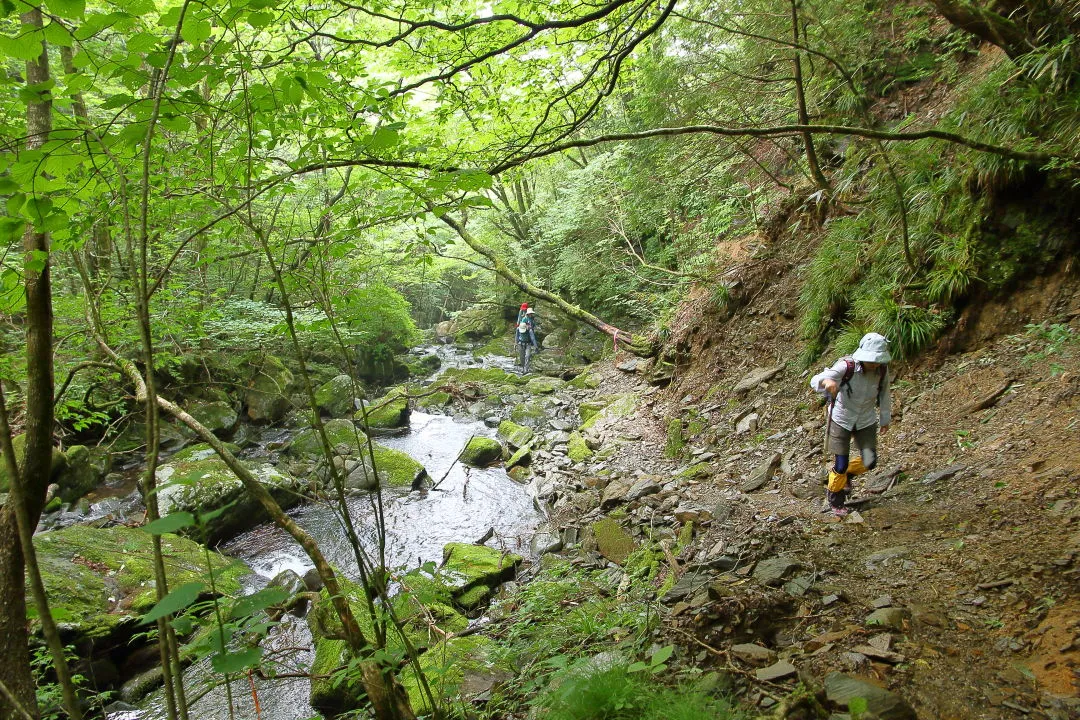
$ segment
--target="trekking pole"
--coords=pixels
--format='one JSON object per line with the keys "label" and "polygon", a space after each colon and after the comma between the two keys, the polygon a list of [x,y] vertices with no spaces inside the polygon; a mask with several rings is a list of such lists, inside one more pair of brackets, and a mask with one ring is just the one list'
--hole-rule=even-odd
{"label": "trekking pole", "polygon": [[827,393],[828,401],[827,421],[824,439],[823,451],[827,461],[828,461],[829,449],[829,440],[831,432],[831,427],[833,420],[832,416],[835,403],[835,399],[832,395]]}

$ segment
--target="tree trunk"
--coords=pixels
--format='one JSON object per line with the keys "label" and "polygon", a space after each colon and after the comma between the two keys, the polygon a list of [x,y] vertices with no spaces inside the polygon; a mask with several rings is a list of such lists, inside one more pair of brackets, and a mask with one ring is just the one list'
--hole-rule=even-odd
{"label": "tree trunk", "polygon": [[1012,20],[997,13],[960,0],[930,0],[935,8],[953,25],[974,35],[984,41],[1000,47],[1009,57],[1014,59],[1031,51],[1033,47],[1022,27]]}
{"label": "tree trunk", "polygon": [[[44,258],[44,266],[37,270],[28,261],[24,266],[26,302],[26,340],[27,376],[25,410],[25,444],[22,471],[25,510],[28,520],[35,525],[41,513],[51,472],[53,415],[52,309],[49,264],[49,236],[28,225],[23,237],[25,260]],[[0,597],[3,601],[0,611],[0,680],[18,703],[36,718],[38,712],[34,684],[29,665],[29,651],[26,618],[24,562],[19,542],[16,516],[11,502],[0,511]],[[51,96],[46,91],[27,104],[27,148],[36,149],[45,143],[51,129]],[[40,56],[26,63],[26,82],[28,87],[43,86],[49,81],[48,52],[43,40]],[[43,24],[40,7],[34,7],[21,15],[22,25],[40,29]],[[16,717],[16,710],[6,698],[0,696],[0,717]]]}
{"label": "tree trunk", "polygon": [[[801,53],[798,48],[800,41],[798,14],[798,0],[791,0],[791,11],[793,42],[795,47],[793,51],[793,75],[797,106],[799,124],[808,127],[810,123],[805,98],[802,74]],[[829,182],[821,170],[812,135],[810,131],[803,131],[802,136],[810,173],[817,187],[826,195],[831,195],[832,190]]]}
{"label": "tree trunk", "polygon": [[567,302],[556,294],[533,285],[508,268],[493,250],[482,243],[469,233],[461,223],[448,214],[443,214],[441,220],[454,230],[470,248],[487,259],[491,264],[491,270],[508,281],[519,289],[532,297],[552,303],[568,316],[612,337],[616,346],[640,357],[654,357],[658,351],[657,343],[650,339],[621,330],[580,308]]}

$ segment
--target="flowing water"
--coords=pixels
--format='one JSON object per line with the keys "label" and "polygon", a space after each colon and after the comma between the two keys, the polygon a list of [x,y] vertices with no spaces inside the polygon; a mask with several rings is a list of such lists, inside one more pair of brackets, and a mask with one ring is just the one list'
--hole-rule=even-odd
{"label": "flowing water", "polygon": [[[385,558],[388,568],[413,568],[427,561],[441,562],[443,546],[449,542],[474,542],[493,527],[495,534],[487,545],[527,555],[532,536],[541,519],[524,487],[511,480],[502,468],[472,469],[454,461],[465,444],[474,435],[494,436],[494,431],[482,423],[414,412],[407,433],[378,439],[381,444],[406,452],[424,465],[438,489],[422,491],[386,490],[382,495],[386,528]],[[272,525],[261,525],[232,540],[221,550],[248,563],[256,573],[248,580],[249,592],[264,586],[278,573],[289,568],[303,575],[312,565],[297,544],[283,531]],[[308,704],[309,683],[306,678],[244,679],[232,683],[233,707],[237,718],[255,718],[253,696],[258,695],[262,720],[300,720],[318,715]],[[314,537],[329,561],[351,578],[358,578],[357,565],[335,509],[326,504],[309,504],[293,510],[290,515]],[[311,640],[306,622],[287,615],[264,644],[264,657],[272,655],[279,660],[278,673],[304,673],[312,660]],[[374,495],[351,496],[348,501],[349,512],[367,552],[377,557]],[[191,717],[203,720],[226,720],[230,716],[225,688],[217,687],[192,703]],[[512,358],[475,358],[450,346],[424,349],[439,354],[444,367],[510,366]],[[215,679],[206,662],[191,666],[184,676],[189,699]],[[111,713],[108,720],[156,720],[165,716],[159,694],[152,697],[140,712]],[[284,440],[281,430],[270,430],[262,438],[254,455],[265,455],[266,445]]]}

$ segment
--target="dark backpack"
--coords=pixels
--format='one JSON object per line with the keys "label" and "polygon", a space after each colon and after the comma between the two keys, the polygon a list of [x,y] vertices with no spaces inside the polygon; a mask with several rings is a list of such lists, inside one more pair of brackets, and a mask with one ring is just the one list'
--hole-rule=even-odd
{"label": "dark backpack", "polygon": [[[854,374],[856,367],[856,361],[850,356],[844,356],[843,360],[846,366],[844,374],[839,385],[838,393],[842,393],[846,385],[850,393],[850,381]],[[888,373],[887,366],[883,366],[883,370],[879,379],[877,397],[879,399]]]}

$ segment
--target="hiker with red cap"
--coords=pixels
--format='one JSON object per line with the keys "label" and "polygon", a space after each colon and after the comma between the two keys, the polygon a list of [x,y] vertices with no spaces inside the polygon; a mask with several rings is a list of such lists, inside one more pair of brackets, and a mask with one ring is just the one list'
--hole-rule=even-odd
{"label": "hiker with red cap", "polygon": [[515,328],[515,337],[518,354],[518,363],[526,375],[529,371],[531,358],[538,348],[535,332],[536,328],[533,308],[527,308],[527,304],[523,304],[523,309],[519,314],[519,320]]}
{"label": "hiker with red cap", "polygon": [[[827,497],[834,514],[841,517],[849,513],[845,505],[849,476],[861,474],[875,467],[877,460],[877,436],[879,427],[883,434],[887,431],[891,418],[890,380],[888,366],[891,359],[887,339],[878,333],[867,333],[861,340],[858,348],[851,356],[842,358],[831,367],[811,379],[810,384],[815,391],[826,394],[829,404],[826,443],[827,454],[836,456],[828,475]],[[849,462],[850,441],[853,437],[860,455]]]}

